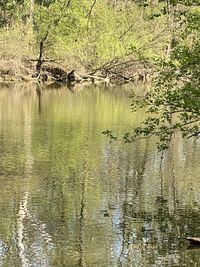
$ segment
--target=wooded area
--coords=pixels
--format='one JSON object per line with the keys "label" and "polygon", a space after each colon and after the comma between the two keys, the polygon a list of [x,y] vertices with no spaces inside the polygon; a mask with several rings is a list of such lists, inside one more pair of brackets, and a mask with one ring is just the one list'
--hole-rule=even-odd
{"label": "wooded area", "polygon": [[200,195],[200,143],[197,139],[200,135],[200,0],[0,0],[0,205],[0,266],[29,266],[56,267],[73,266],[81,267],[106,266],[200,266],[200,255],[198,249],[193,250],[189,243],[199,245]]}
{"label": "wooded area", "polygon": [[[87,81],[109,81],[116,80],[122,83],[155,78],[155,87],[141,99],[133,94],[133,109],[140,107],[145,108],[151,116],[144,122],[144,126],[136,129],[133,135],[126,133],[124,137],[126,142],[134,141],[138,136],[147,137],[154,135],[160,136],[161,145],[160,149],[168,148],[168,143],[173,133],[178,130],[182,132],[184,137],[198,137],[200,132],[199,117],[199,96],[200,77],[199,73],[200,51],[200,1],[184,0],[145,0],[141,1],[121,0],[67,0],[19,0],[15,1],[5,0],[0,3],[1,14],[0,23],[0,75],[4,80],[11,77],[18,78],[24,80],[31,78],[46,81],[49,76],[55,81],[76,81],[80,82]],[[115,139],[111,132],[107,130],[106,134]]]}
{"label": "wooded area", "polygon": [[[149,116],[144,121],[142,125],[134,130],[134,133],[127,132],[123,138],[126,142],[131,142],[141,138],[147,138],[154,135],[159,137],[158,148],[161,150],[168,148],[170,140],[175,132],[180,131],[184,138],[199,137],[200,133],[200,95],[199,91],[200,85],[200,77],[199,73],[200,59],[200,1],[182,1],[176,0],[174,1],[164,1],[168,8],[166,25],[169,25],[169,31],[167,36],[168,40],[168,44],[165,56],[161,56],[154,65],[157,70],[157,78],[152,89],[142,97],[137,95],[133,91],[132,97],[133,101],[132,106],[133,110],[137,110],[138,108],[145,109]],[[109,129],[108,131],[103,132],[112,139],[117,139]]]}
{"label": "wooded area", "polygon": [[85,0],[81,1],[77,0],[3,0],[0,4],[0,75],[6,78],[6,75],[22,77],[28,74],[39,74],[43,68],[51,69],[50,74],[58,78],[62,75],[59,73],[54,74],[54,68],[69,71],[75,69],[83,74],[88,73],[93,74],[98,71],[105,76],[117,77],[123,81],[145,79],[147,75],[152,75],[152,62],[158,59],[165,59],[170,57],[172,47],[176,42],[174,37],[174,33],[180,25],[176,20],[176,13],[184,10],[186,7],[173,1],[147,0]]}

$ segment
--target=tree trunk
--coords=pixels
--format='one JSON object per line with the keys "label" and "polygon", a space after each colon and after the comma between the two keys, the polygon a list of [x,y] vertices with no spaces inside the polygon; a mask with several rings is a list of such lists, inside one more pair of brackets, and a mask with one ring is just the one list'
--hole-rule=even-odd
{"label": "tree trunk", "polygon": [[30,0],[30,19],[31,25],[33,23],[34,15],[34,8],[35,0]]}
{"label": "tree trunk", "polygon": [[44,37],[40,42],[39,49],[39,55],[38,60],[36,66],[37,75],[39,76],[41,72],[43,61],[43,57],[45,45],[45,42],[48,36],[48,31]]}

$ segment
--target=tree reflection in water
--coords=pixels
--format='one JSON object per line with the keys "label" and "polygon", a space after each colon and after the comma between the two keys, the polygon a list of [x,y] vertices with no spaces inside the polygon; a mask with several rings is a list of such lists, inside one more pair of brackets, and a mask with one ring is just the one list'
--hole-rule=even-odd
{"label": "tree reflection in water", "polygon": [[199,180],[200,172],[199,142],[184,142],[179,135],[174,136],[170,149],[162,155],[155,150],[155,140],[141,140],[129,146],[119,143],[109,143],[101,133],[105,128],[112,128],[120,135],[130,124],[136,127],[145,113],[133,114],[129,112],[129,88],[121,88],[100,86],[72,92],[65,87],[54,88],[34,85],[11,85],[1,87],[0,94],[0,198],[0,265],[5,266],[122,266],[187,266],[200,265],[200,258],[198,249],[189,249],[184,237],[193,235],[200,236],[199,214],[200,192]]}

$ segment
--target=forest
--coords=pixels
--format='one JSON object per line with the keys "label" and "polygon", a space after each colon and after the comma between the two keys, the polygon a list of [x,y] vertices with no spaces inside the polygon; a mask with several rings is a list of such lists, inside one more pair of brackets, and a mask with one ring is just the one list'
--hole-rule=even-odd
{"label": "forest", "polygon": [[[171,136],[177,129],[182,131],[185,137],[199,136],[199,91],[200,79],[199,73],[200,51],[200,1],[184,0],[134,0],[85,0],[81,1],[75,0],[18,0],[14,1],[4,0],[0,4],[0,76],[2,80],[11,79],[27,80],[27,77],[47,79],[49,75],[56,81],[71,80],[76,81],[89,80],[93,82],[98,77],[98,80],[108,81],[113,80],[120,83],[151,80],[155,78],[155,88],[141,100],[133,95],[132,108],[147,107],[148,113],[154,113],[144,123],[144,127],[136,129],[133,137],[127,132],[124,137],[126,142],[132,141],[139,135],[146,137],[153,135],[159,135],[162,144],[161,148],[166,148]],[[73,74],[75,70],[87,76]],[[106,134],[113,138],[111,132],[107,130]],[[175,114],[178,118],[173,123]]]}
{"label": "forest", "polygon": [[200,266],[200,256],[198,246],[192,246],[187,240],[200,240],[200,143],[198,138],[200,134],[200,0],[0,0],[0,215],[0,266],[73,267],[111,266],[116,267],[137,266],[156,266],[170,267],[185,266]]}
{"label": "forest", "polygon": [[[121,83],[155,79],[155,88],[142,101],[133,95],[133,102],[132,107],[147,107],[149,113],[153,113],[141,128],[135,130],[134,137],[127,132],[124,137],[126,142],[133,141],[138,135],[149,136],[153,134],[160,136],[162,148],[166,148],[173,132],[178,129],[187,137],[199,135],[199,89],[200,79],[199,73],[200,51],[200,1],[182,0],[169,0],[165,1],[159,0],[82,0],[18,0],[14,1],[4,0],[0,2],[0,79],[5,80],[24,80],[43,77],[45,81],[49,75],[56,81],[66,81],[69,73],[73,75],[72,79],[77,81],[88,80],[94,81],[94,76],[90,76],[97,73],[100,80],[109,78],[108,82],[113,80]],[[87,76],[74,75],[74,70]],[[179,119],[172,123],[175,113]],[[107,134],[112,138],[113,136],[108,130]]]}
{"label": "forest", "polygon": [[0,4],[0,74],[6,79],[6,75],[15,76],[33,74],[35,69],[41,71],[43,63],[49,66],[59,67],[68,71],[75,69],[83,73],[94,72],[97,70],[106,71],[112,74],[120,74],[126,78],[133,77],[139,69],[153,69],[153,63],[158,60],[169,58],[172,48],[176,42],[175,34],[179,27],[178,17],[189,9],[188,7],[180,1],[140,0],[67,0],[2,0]]}

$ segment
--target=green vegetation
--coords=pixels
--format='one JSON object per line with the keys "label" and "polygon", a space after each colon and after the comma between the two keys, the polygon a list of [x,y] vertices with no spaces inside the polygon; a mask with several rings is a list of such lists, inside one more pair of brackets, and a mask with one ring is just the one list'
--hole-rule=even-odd
{"label": "green vegetation", "polygon": [[[169,15],[168,13],[169,24],[174,26],[172,31],[171,27],[169,43],[167,51],[167,55],[164,59],[159,58],[155,65],[157,71],[157,75],[154,87],[144,95],[140,96],[133,91],[132,98],[132,108],[134,111],[140,109],[145,110],[148,115],[141,125],[134,129],[134,133],[126,132],[123,138],[127,144],[141,138],[147,138],[153,136],[159,137],[158,146],[159,150],[163,150],[167,149],[174,133],[181,132],[184,138],[199,137],[200,133],[200,75],[199,67],[200,63],[200,1],[182,1],[176,0],[174,1],[167,1],[168,5]],[[110,139],[116,140],[118,138],[109,130],[102,132],[111,138]]]}
{"label": "green vegetation", "polygon": [[120,59],[131,56],[135,59],[146,59],[165,58],[168,53],[169,40],[173,26],[170,20],[170,11],[167,1],[153,1],[149,0],[145,1],[87,0],[21,0],[14,1],[8,0],[3,0],[0,4],[0,60],[5,64],[8,60],[16,62],[15,67],[19,67],[21,61],[25,59],[38,60],[52,60],[61,64],[66,67],[74,68],[82,66],[85,69],[96,69],[116,59]]}
{"label": "green vegetation", "polygon": [[200,63],[200,10],[198,6],[199,1],[181,1],[188,5],[187,12],[182,12],[183,16],[176,17],[180,26],[178,30],[174,33],[178,41],[175,47],[172,49],[170,57],[167,61],[160,62],[159,67],[160,72],[153,89],[142,99],[133,94],[133,109],[140,107],[146,109],[149,116],[139,128],[136,128],[134,136],[126,135],[125,138],[127,142],[132,141],[139,136],[140,137],[148,137],[155,135],[159,137],[160,141],[158,145],[160,150],[167,149],[172,136],[175,132],[180,131],[185,138],[195,137],[199,137],[200,131],[200,79],[199,65]]}
{"label": "green vegetation", "polygon": [[[156,73],[158,73],[154,89],[143,97],[142,100],[133,94],[133,108],[145,108],[150,115],[141,127],[137,128],[132,136],[129,132],[123,137],[127,143],[139,137],[148,137],[156,134],[160,138],[159,149],[167,148],[172,135],[177,130],[181,130],[184,137],[198,136],[200,132],[199,117],[199,92],[200,78],[199,74],[200,44],[200,19],[199,0],[170,0],[166,1],[158,0],[135,1],[103,0],[85,0],[81,1],[77,0],[21,0],[15,1],[5,0],[0,3],[1,18],[0,23],[0,74],[12,69],[11,73],[30,72],[30,66],[33,74],[37,69],[38,74],[44,62],[54,62],[68,70],[75,69],[86,71],[102,68],[107,70],[126,61],[122,68],[123,70],[129,67],[130,61],[151,63],[151,68],[156,65]],[[115,139],[109,130],[106,134]],[[23,62],[30,63],[24,67]]]}

